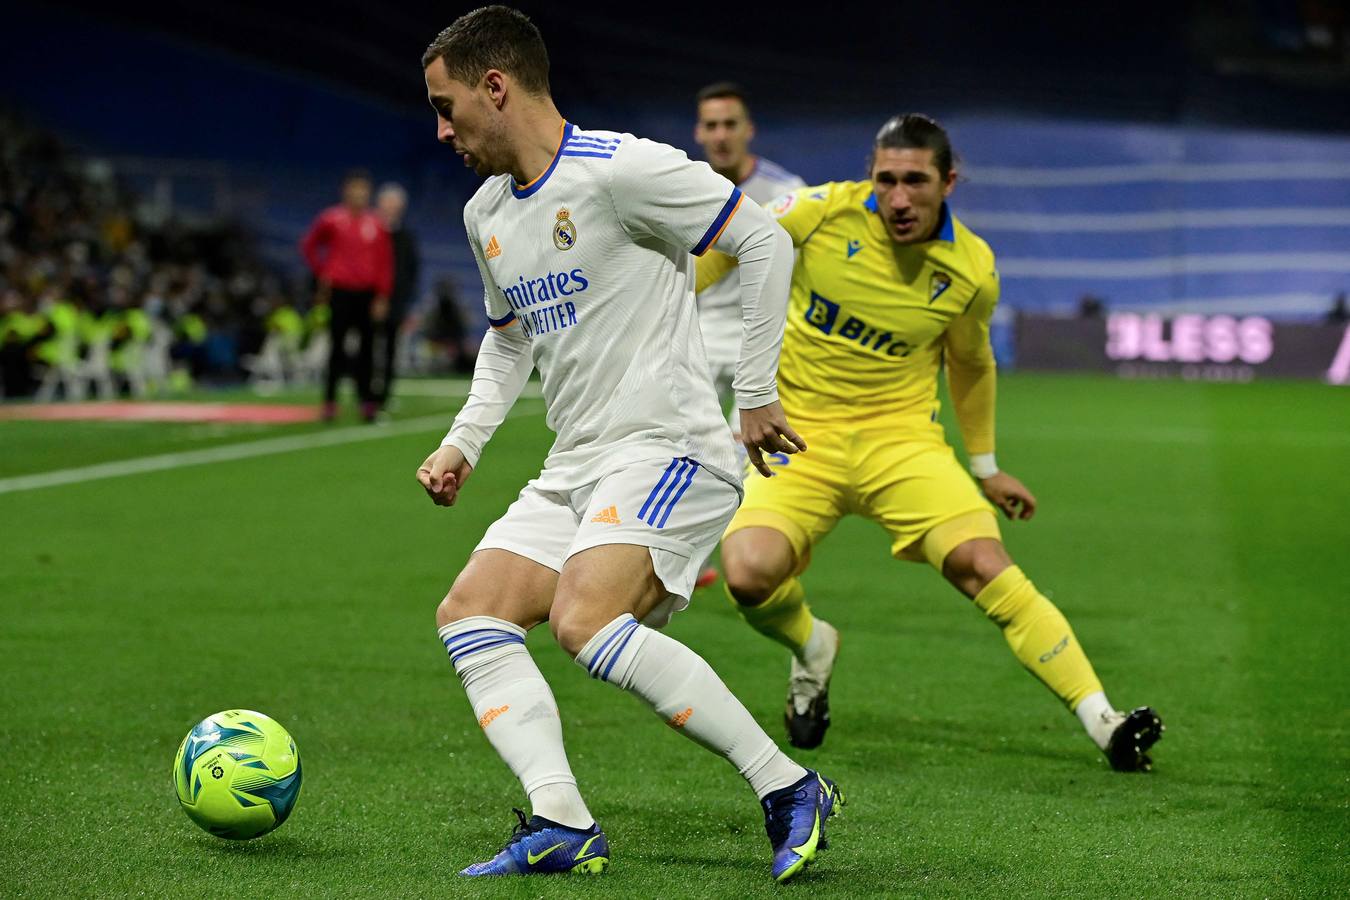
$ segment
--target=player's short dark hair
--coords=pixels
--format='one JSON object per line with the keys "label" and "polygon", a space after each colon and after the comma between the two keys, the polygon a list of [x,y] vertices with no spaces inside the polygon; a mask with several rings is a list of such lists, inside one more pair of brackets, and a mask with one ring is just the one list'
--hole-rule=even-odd
{"label": "player's short dark hair", "polygon": [[715,99],[735,99],[739,100],[749,116],[749,107],[747,91],[739,84],[729,81],[720,81],[708,85],[699,90],[696,96],[696,102],[700,104],[705,101]]}
{"label": "player's short dark hair", "polygon": [[924,114],[912,113],[892,117],[880,128],[874,139],[867,166],[870,174],[877,150],[885,149],[927,149],[933,151],[933,161],[944,181],[949,175],[956,159],[948,134],[936,120]]}
{"label": "player's short dark hair", "polygon": [[541,33],[525,14],[507,6],[493,5],[473,10],[460,17],[440,33],[423,54],[422,65],[424,69],[439,59],[443,60],[450,78],[473,86],[489,69],[496,69],[512,76],[523,89],[537,95],[549,95],[549,59]]}
{"label": "player's short dark hair", "polygon": [[361,168],[355,168],[345,171],[342,181],[343,187],[355,181],[363,181],[374,184],[371,174],[367,169]]}

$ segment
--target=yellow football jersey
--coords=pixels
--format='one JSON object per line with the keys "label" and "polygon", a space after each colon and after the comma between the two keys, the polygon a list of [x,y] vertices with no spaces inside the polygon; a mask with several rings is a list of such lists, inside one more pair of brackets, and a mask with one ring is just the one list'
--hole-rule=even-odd
{"label": "yellow football jersey", "polygon": [[[994,365],[988,326],[1000,292],[993,254],[988,245],[956,219],[944,203],[936,237],[923,243],[899,246],[888,237],[869,182],[835,182],[794,191],[767,205],[798,249],[778,376],[780,397],[789,416],[828,423],[886,418],[897,422],[936,418],[938,372],[945,359],[957,415],[969,454],[994,452]],[[709,255],[699,259],[699,287],[727,274],[735,260]]]}

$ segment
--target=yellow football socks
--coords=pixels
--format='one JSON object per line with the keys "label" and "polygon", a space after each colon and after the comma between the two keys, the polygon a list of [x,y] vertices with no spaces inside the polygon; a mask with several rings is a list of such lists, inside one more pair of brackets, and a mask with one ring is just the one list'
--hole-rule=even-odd
{"label": "yellow football socks", "polygon": [[737,603],[728,588],[727,596],[747,623],[760,633],[786,646],[798,655],[805,648],[813,628],[813,617],[805,599],[804,590],[798,578],[794,577],[783,582],[765,602],[756,606],[745,606]]}
{"label": "yellow football socks", "polygon": [[1040,593],[1018,566],[1009,567],[992,580],[974,599],[975,604],[993,621],[1000,626],[1011,649],[1021,664],[1046,685],[1073,711],[1085,697],[1103,690],[1099,680],[1066,619],[1054,604]]}

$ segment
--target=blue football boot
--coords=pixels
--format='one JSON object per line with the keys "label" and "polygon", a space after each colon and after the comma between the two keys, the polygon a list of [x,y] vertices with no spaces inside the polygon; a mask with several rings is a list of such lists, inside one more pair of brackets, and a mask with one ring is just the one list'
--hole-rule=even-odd
{"label": "blue football boot", "polygon": [[527,818],[521,809],[513,809],[520,821],[504,848],[490,860],[470,865],[458,874],[468,876],[487,876],[572,873],[601,874],[610,865],[607,839],[596,823],[588,829],[571,828],[539,816]]}
{"label": "blue football boot", "polygon": [[786,882],[803,870],[814,858],[817,851],[826,849],[825,823],[845,802],[836,784],[808,769],[806,776],[794,784],[771,793],[762,799],[766,828],[773,851],[772,875],[777,882]]}

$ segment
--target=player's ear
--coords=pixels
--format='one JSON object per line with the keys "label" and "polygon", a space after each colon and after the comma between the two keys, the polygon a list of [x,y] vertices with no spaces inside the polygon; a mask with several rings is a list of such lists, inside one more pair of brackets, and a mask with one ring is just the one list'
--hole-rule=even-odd
{"label": "player's ear", "polygon": [[507,80],[505,74],[499,70],[490,69],[484,74],[482,83],[490,100],[496,108],[501,109],[504,103],[507,92]]}
{"label": "player's ear", "polygon": [[944,199],[950,197],[955,188],[959,178],[959,174],[957,168],[952,168],[947,175],[943,189],[943,195]]}

